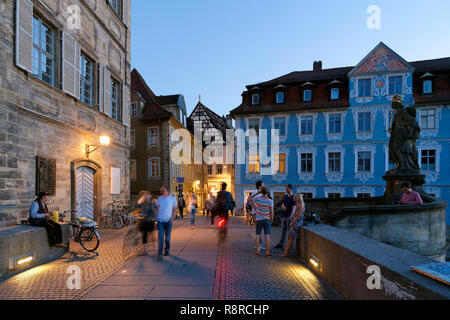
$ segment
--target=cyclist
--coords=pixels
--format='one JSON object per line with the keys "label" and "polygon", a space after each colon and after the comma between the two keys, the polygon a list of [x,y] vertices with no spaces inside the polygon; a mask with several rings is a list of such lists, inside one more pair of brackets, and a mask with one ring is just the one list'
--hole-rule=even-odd
{"label": "cyclist", "polygon": [[139,228],[142,233],[143,251],[141,255],[145,256],[147,253],[146,247],[148,234],[150,233],[151,240],[153,244],[156,243],[154,235],[156,216],[157,209],[156,209],[151,192],[144,190],[139,193],[138,207],[142,210],[140,215],[142,218],[139,224]]}
{"label": "cyclist", "polygon": [[226,183],[222,183],[221,189],[222,190],[218,192],[216,199],[214,207],[215,215],[221,218],[225,218],[227,222],[228,220],[228,215],[229,211],[232,211],[235,207],[233,198],[230,192],[226,191],[227,185]]}

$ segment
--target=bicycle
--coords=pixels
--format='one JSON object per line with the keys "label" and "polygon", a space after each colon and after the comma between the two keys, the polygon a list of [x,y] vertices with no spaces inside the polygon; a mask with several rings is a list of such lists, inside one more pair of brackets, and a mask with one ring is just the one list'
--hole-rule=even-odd
{"label": "bicycle", "polygon": [[[128,257],[143,251],[144,247],[142,235],[142,232],[139,227],[140,222],[145,218],[141,215],[137,215],[133,227],[128,230],[124,237],[123,245],[122,250],[124,257]],[[157,222],[154,220],[156,227]]]}
{"label": "bicycle", "polygon": [[226,242],[227,234],[227,219],[222,217],[219,217],[217,224],[218,228],[218,238],[219,246],[221,246]]}
{"label": "bicycle", "polygon": [[125,226],[127,226],[130,224],[130,220],[129,216],[130,215],[123,213],[129,209],[119,201],[115,200],[113,200],[113,202],[107,205],[108,214],[106,217],[106,224],[112,229],[121,229]]}
{"label": "bicycle", "polygon": [[97,250],[100,244],[100,236],[97,230],[98,226],[96,222],[85,218],[80,218],[76,217],[77,211],[64,211],[64,215],[65,214],[70,212],[74,222],[68,223],[75,229],[75,233],[71,235],[74,241],[79,243],[85,250],[89,252],[93,252]]}
{"label": "bicycle", "polygon": [[235,216],[245,216],[245,210],[244,205],[243,207],[239,209],[236,211],[235,212]]}

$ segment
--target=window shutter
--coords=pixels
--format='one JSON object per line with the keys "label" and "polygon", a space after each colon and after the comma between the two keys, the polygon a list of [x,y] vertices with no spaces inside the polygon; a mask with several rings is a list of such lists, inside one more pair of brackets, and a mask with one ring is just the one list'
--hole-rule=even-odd
{"label": "window shutter", "polygon": [[105,65],[104,69],[104,73],[103,78],[104,82],[103,89],[103,112],[110,117],[111,117],[111,73]]}
{"label": "window shutter", "polygon": [[129,127],[130,125],[130,90],[128,86],[124,84],[122,87],[123,88],[122,92],[122,96],[123,100],[122,107],[123,111],[122,112],[122,123],[127,126]]}
{"label": "window shutter", "polygon": [[98,67],[98,110],[103,113],[104,113],[104,69],[105,67],[103,65],[99,64]]}
{"label": "window shutter", "polygon": [[32,36],[33,14],[33,4],[31,0],[16,0],[16,32],[15,49],[16,65],[22,69],[31,73],[32,71]]}
{"label": "window shutter", "polygon": [[80,47],[72,36],[65,32],[62,32],[62,90],[67,93],[79,99],[79,88],[80,84],[79,71]]}

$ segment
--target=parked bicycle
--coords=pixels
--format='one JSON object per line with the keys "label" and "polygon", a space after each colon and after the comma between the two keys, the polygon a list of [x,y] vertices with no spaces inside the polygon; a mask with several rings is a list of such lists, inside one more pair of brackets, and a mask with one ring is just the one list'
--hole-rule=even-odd
{"label": "parked bicycle", "polygon": [[76,217],[77,211],[64,211],[64,214],[71,213],[71,217],[74,217],[73,221],[69,224],[74,228],[74,232],[72,235],[73,240],[79,243],[85,250],[89,252],[93,252],[97,250],[99,246],[100,242],[100,236],[97,230],[98,226],[96,222],[86,218],[82,218]]}
{"label": "parked bicycle", "polygon": [[130,211],[130,206],[121,202],[117,200],[113,200],[113,202],[107,205],[107,209],[108,213],[106,216],[106,226],[112,229],[120,229],[130,224],[130,217],[129,213]]}

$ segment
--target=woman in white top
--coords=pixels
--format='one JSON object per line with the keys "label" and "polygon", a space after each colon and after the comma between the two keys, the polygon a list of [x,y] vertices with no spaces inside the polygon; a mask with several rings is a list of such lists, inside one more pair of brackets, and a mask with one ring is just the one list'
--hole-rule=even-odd
{"label": "woman in white top", "polygon": [[197,200],[195,196],[194,192],[190,192],[188,197],[187,200],[187,210],[190,215],[191,219],[191,225],[192,227],[195,223],[195,221],[197,206]]}
{"label": "woman in white top", "polygon": [[296,194],[294,197],[295,206],[293,207],[291,215],[288,223],[289,227],[288,240],[285,249],[284,253],[280,257],[288,258],[289,252],[292,248],[294,239],[298,238],[300,232],[300,228],[303,224],[303,221],[305,209],[305,205],[303,200],[303,196],[300,194]]}

